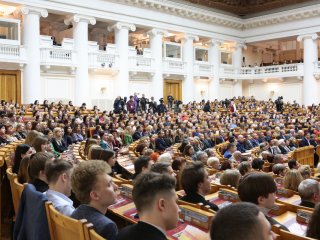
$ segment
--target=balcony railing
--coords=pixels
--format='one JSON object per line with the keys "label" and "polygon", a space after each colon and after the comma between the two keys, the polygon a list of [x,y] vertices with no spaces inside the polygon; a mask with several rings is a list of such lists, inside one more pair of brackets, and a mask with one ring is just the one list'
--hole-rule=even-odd
{"label": "balcony railing", "polygon": [[177,60],[172,60],[167,59],[163,60],[163,73],[168,74],[174,74],[181,75],[185,75],[186,71],[186,62],[181,61]]}
{"label": "balcony railing", "polygon": [[26,61],[26,56],[24,47],[19,45],[0,44],[0,61],[5,62],[11,62],[22,63]]}
{"label": "balcony railing", "polygon": [[196,61],[194,64],[194,76],[205,76],[209,77],[213,75],[213,65],[212,65],[207,62]]}
{"label": "balcony railing", "polygon": [[67,49],[63,49],[62,47],[56,46],[53,46],[49,47],[42,47],[40,51],[41,57],[41,64],[43,65],[47,65],[66,66],[75,66],[76,64],[75,52],[73,50]]}
{"label": "balcony railing", "polygon": [[258,79],[270,77],[288,77],[303,76],[303,64],[286,64],[284,65],[277,65],[262,67],[243,67],[239,69],[237,69],[231,66],[222,66],[220,70],[220,77],[222,78],[241,79]]}
{"label": "balcony railing", "polygon": [[145,72],[154,72],[154,59],[149,57],[146,57],[142,55],[137,55],[135,56],[130,56],[129,59],[129,69],[130,71]]}
{"label": "balcony railing", "polygon": [[113,69],[117,69],[118,67],[118,55],[99,50],[100,51],[93,52],[89,52],[89,68],[95,68],[100,69],[98,68],[104,69],[102,68]]}

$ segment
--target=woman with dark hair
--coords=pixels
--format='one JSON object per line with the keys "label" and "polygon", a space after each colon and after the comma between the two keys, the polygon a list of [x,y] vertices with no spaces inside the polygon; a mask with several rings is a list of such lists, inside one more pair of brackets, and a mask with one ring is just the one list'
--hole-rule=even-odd
{"label": "woman with dark hair", "polygon": [[25,144],[22,144],[18,145],[15,151],[15,155],[13,163],[13,167],[12,169],[13,173],[14,173],[18,174],[20,166],[21,160],[26,157],[31,155],[33,152],[33,150],[29,145]]}
{"label": "woman with dark hair", "polygon": [[73,140],[73,132],[71,126],[65,126],[64,129],[64,137],[63,137],[65,142],[66,142],[67,146],[68,148],[68,146],[73,144],[74,143]]}
{"label": "woman with dark hair", "polygon": [[320,223],[320,203],[318,203],[315,208],[310,220],[308,224],[308,227],[306,233],[306,237],[308,237],[316,239],[320,239],[320,227],[319,229]]}
{"label": "woman with dark hair", "polygon": [[263,160],[259,158],[255,158],[255,160],[254,158],[251,164],[253,169],[255,170],[262,171],[263,169],[264,162]]}

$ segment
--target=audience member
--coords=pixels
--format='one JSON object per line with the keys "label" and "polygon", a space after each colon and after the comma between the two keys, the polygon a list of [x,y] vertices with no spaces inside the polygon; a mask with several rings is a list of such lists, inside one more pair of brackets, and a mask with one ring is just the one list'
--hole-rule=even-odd
{"label": "audience member", "polygon": [[316,204],[320,202],[320,186],[319,182],[313,179],[305,179],[299,184],[298,191],[301,198],[301,201],[300,206],[308,207],[310,208],[314,208]]}

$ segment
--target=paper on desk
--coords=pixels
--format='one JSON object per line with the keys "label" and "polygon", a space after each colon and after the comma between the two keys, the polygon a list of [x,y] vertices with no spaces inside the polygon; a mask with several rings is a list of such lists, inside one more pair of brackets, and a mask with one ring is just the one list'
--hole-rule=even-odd
{"label": "paper on desk", "polygon": [[188,225],[183,231],[179,237],[177,238],[180,240],[209,240],[209,234],[204,232],[197,228],[190,225]]}
{"label": "paper on desk", "polygon": [[290,232],[300,236],[305,236],[306,230],[307,230],[307,226],[305,225],[303,225],[298,223],[294,223],[292,224],[287,228],[291,231]]}

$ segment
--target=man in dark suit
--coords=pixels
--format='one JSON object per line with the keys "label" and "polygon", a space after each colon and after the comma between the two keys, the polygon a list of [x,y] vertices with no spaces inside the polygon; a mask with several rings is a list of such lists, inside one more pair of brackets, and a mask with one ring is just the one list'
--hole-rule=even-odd
{"label": "man in dark suit", "polygon": [[310,133],[306,133],[304,137],[304,139],[303,137],[300,143],[301,148],[302,147],[309,146],[311,145],[310,140]]}
{"label": "man in dark suit", "polygon": [[158,134],[158,138],[157,138],[155,143],[156,145],[156,150],[162,151],[167,150],[165,149],[169,147],[165,141],[164,138],[164,132],[162,131],[161,130]]}
{"label": "man in dark suit", "polygon": [[143,128],[142,126],[138,126],[136,130],[132,136],[134,142],[135,141],[136,141],[140,139],[143,135]]}
{"label": "man in dark suit", "polygon": [[310,208],[314,208],[316,204],[320,202],[320,183],[317,181],[313,179],[305,179],[299,184],[298,191],[301,198],[301,201],[300,206],[302,206]]}
{"label": "man in dark suit", "polygon": [[178,225],[179,216],[178,212],[179,208],[176,202],[177,200],[177,196],[175,192],[175,187],[176,183],[175,178],[168,174],[162,174],[151,172],[143,174],[137,178],[134,184],[132,195],[139,217],[140,221],[136,224],[128,226],[121,230],[116,239],[117,240],[140,240],[144,239],[149,240],[167,240],[166,231],[174,229]]}
{"label": "man in dark suit", "polygon": [[204,206],[209,205],[212,210],[217,211],[219,210],[218,206],[210,202],[205,199],[205,195],[209,194],[211,190],[211,185],[208,177],[208,173],[204,166],[202,162],[197,161],[192,163],[184,168],[181,175],[181,181],[182,187],[186,194],[186,195],[181,198],[181,200],[187,202],[195,204],[202,203]]}

